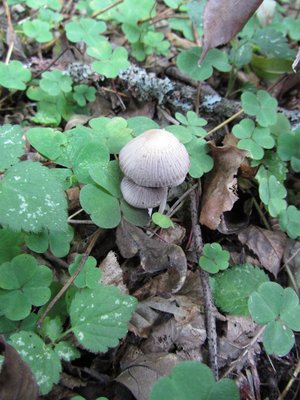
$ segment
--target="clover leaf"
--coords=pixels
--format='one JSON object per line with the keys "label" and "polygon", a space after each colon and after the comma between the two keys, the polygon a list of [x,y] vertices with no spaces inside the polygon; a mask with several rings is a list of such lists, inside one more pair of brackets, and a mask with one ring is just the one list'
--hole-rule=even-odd
{"label": "clover leaf", "polygon": [[108,192],[115,197],[120,198],[122,197],[120,187],[121,177],[121,173],[118,162],[115,160],[102,164],[96,164],[89,169],[90,175],[94,182],[96,183]]}
{"label": "clover leaf", "polygon": [[234,315],[249,315],[248,304],[249,296],[256,290],[257,290],[261,283],[269,280],[267,274],[260,268],[253,266],[250,264],[244,264],[242,265],[237,265],[215,275],[211,279],[212,291],[215,305],[225,312]]}
{"label": "clover leaf", "polygon": [[121,219],[120,208],[118,200],[114,197],[101,188],[91,184],[87,184],[81,189],[80,196],[80,202],[82,207],[87,213],[91,214],[91,218],[94,223],[100,227],[108,229],[116,227],[120,222]]}
{"label": "clover leaf", "polygon": [[209,150],[207,143],[204,139],[200,138],[194,138],[189,142],[185,144],[186,148],[190,156],[190,165],[189,174],[194,178],[199,178],[205,173],[209,171],[213,168],[214,162],[212,157],[207,154]]}
{"label": "clover leaf", "polygon": [[50,30],[51,27],[49,23],[45,21],[43,21],[39,19],[34,19],[36,20],[29,21],[25,21],[23,24],[23,30],[26,36],[33,38],[39,42],[44,43],[48,42],[52,40],[53,36]]}
{"label": "clover leaf", "polygon": [[159,212],[155,212],[152,216],[152,221],[161,228],[166,229],[174,226],[172,221],[170,217]]}
{"label": "clover leaf", "polygon": [[27,233],[25,237],[25,241],[28,248],[37,253],[44,253],[49,247],[53,255],[60,258],[65,256],[69,253],[70,247],[70,243],[73,238],[74,233],[72,227],[68,224],[67,230],[62,232],[44,230],[38,233]]}
{"label": "clover leaf", "polygon": [[[101,277],[101,270],[97,266],[97,260],[93,257],[89,256],[83,266],[80,272],[74,281],[74,285],[79,288],[83,288],[88,287],[86,288],[94,289],[99,286],[99,281]],[[71,276],[77,269],[82,258],[82,255],[77,255],[74,261],[69,267],[69,272]]]}
{"label": "clover leaf", "polygon": [[155,383],[150,394],[150,400],[172,399],[189,400],[213,400],[217,399],[228,400],[239,400],[239,391],[234,381],[226,378],[216,382],[211,370],[207,365],[194,361],[183,361],[174,367],[169,375],[158,379]]}
{"label": "clover leaf", "polygon": [[20,125],[11,125],[7,124],[0,127],[0,172],[15,164],[19,161],[19,157],[24,154],[24,142],[22,136],[23,134]]}
{"label": "clover leaf", "polygon": [[294,206],[289,206],[287,209],[282,211],[279,216],[279,222],[281,229],[287,232],[290,238],[295,239],[299,236],[300,236],[300,211]]}
{"label": "clover leaf", "polygon": [[28,161],[20,162],[9,169],[0,183],[0,224],[6,225],[15,230],[23,230],[27,232],[38,232],[47,227],[50,231],[67,231],[67,204],[64,192],[60,183],[48,169],[37,162]]}
{"label": "clover leaf", "polygon": [[64,93],[66,93],[71,92],[72,88],[72,79],[61,71],[59,70],[55,70],[51,71],[47,71],[42,74],[42,78],[40,82],[40,86],[42,90],[43,90],[51,96],[56,96],[63,92]]}
{"label": "clover leaf", "polygon": [[263,341],[267,353],[271,354],[273,353],[279,356],[284,356],[290,351],[294,344],[295,340],[293,331],[300,331],[300,308],[298,296],[294,290],[290,288],[284,288],[280,285],[274,282],[267,282],[260,285],[257,291],[253,292],[250,297],[248,303],[249,310],[253,319],[259,324],[267,324],[266,328],[264,332]]}
{"label": "clover leaf", "polygon": [[8,65],[0,61],[0,85],[8,89],[23,90],[27,89],[25,83],[31,79],[31,74],[30,70],[25,67],[20,61],[11,61]]}
{"label": "clover leaf", "polygon": [[260,47],[260,51],[265,55],[271,58],[272,57],[285,58],[289,59],[295,57],[295,52],[290,48],[288,44],[287,39],[282,33],[274,29],[267,26],[256,31],[252,39],[253,39],[254,43]]}
{"label": "clover leaf", "polygon": [[34,375],[41,394],[44,395],[50,391],[54,383],[58,383],[61,371],[61,363],[58,355],[50,346],[46,345],[40,337],[33,332],[21,331],[10,336],[9,342],[19,353],[22,358],[30,367]]}
{"label": "clover leaf", "polygon": [[56,131],[51,128],[35,127],[37,128],[31,128],[26,131],[26,136],[30,144],[41,154],[45,157],[53,161],[57,159],[62,153],[67,144],[67,140],[65,135],[61,131]]}
{"label": "clover leaf", "polygon": [[275,143],[274,139],[272,136],[269,128],[259,126],[255,126],[255,123],[251,119],[247,118],[241,121],[240,123],[235,125],[232,130],[233,133],[239,140],[237,147],[243,149],[248,150],[250,157],[256,160],[262,159],[264,155],[264,148],[269,149],[273,147]]}
{"label": "clover leaf", "polygon": [[177,60],[177,64],[179,68],[191,78],[195,80],[205,80],[212,76],[213,72],[213,67],[223,72],[227,72],[231,70],[231,66],[228,62],[228,58],[225,53],[217,49],[213,49],[209,50],[204,60],[200,66],[198,63],[199,58],[202,52],[202,49],[198,47],[195,47],[188,50],[184,51],[178,56]]}
{"label": "clover leaf", "polygon": [[78,105],[82,107],[86,105],[87,101],[92,102],[96,100],[96,89],[87,85],[83,84],[74,87],[73,96],[74,100],[76,101]]}
{"label": "clover leaf", "polygon": [[279,135],[278,139],[278,143],[277,150],[279,156],[282,160],[291,162],[291,166],[295,172],[300,172],[300,128],[299,128],[292,132],[285,132]]}
{"label": "clover leaf", "polygon": [[284,185],[273,175],[268,174],[266,170],[265,177],[260,177],[259,182],[259,191],[260,199],[268,206],[268,210],[271,216],[274,217],[279,216],[280,212],[286,209],[286,201],[282,199],[286,198],[287,192]]}
{"label": "clover leaf", "polygon": [[170,44],[167,40],[164,40],[164,35],[162,32],[158,32],[150,31],[148,30],[146,34],[143,37],[143,42],[146,47],[145,52],[147,53],[145,54],[150,54],[155,53],[165,55],[167,54],[169,50]]}
{"label": "clover leaf", "polygon": [[52,273],[50,269],[43,265],[37,265],[36,259],[32,256],[27,254],[22,254],[17,256],[10,261],[5,263],[0,266],[0,314],[5,316],[11,320],[19,320],[23,319],[29,315],[31,310],[32,305],[39,306],[43,305],[49,300],[51,293],[49,288],[52,278]]}
{"label": "clover leaf", "polygon": [[118,343],[120,339],[126,335],[128,328],[128,323],[136,306],[137,301],[134,297],[124,294],[116,286],[107,286],[100,284],[97,288],[92,290],[87,288],[80,291],[76,292],[71,302],[70,307],[71,329],[81,345],[92,352],[105,352],[110,347],[115,347]]}
{"label": "clover leaf", "polygon": [[259,90],[256,94],[249,92],[243,93],[241,97],[242,105],[244,112],[249,115],[255,116],[258,123],[263,127],[267,127],[276,123],[277,119],[277,103],[276,99],[271,96],[267,91]]}
{"label": "clover leaf", "polygon": [[82,41],[89,45],[95,44],[98,40],[103,40],[100,34],[106,31],[106,24],[102,21],[97,21],[91,18],[81,18],[77,21],[70,22],[65,25],[66,34],[68,39],[72,42],[78,43]]}
{"label": "clover leaf", "polygon": [[120,71],[129,68],[130,64],[128,60],[128,55],[127,50],[123,47],[117,47],[112,53],[109,58],[102,59],[101,61],[93,61],[92,66],[96,72],[108,78],[114,78],[118,75]]}
{"label": "clover leaf", "polygon": [[228,263],[230,255],[228,251],[223,250],[219,243],[212,243],[210,244],[205,244],[203,248],[203,254],[199,260],[199,266],[204,270],[211,273],[216,273],[227,268],[228,268],[229,263]]}

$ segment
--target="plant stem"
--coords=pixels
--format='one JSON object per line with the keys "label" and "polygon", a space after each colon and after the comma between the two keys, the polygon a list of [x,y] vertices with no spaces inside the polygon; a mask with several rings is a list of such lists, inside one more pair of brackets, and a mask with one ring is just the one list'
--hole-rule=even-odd
{"label": "plant stem", "polygon": [[40,330],[41,325],[45,318],[57,302],[63,295],[71,285],[74,281],[80,272],[82,268],[90,254],[102,230],[99,227],[92,236],[85,252],[83,255],[78,267],[72,275],[61,289],[51,301],[46,308],[46,309],[37,322],[37,326]]}
{"label": "plant stem", "polygon": [[92,18],[94,18],[107,11],[122,3],[123,3],[124,0],[118,0],[113,3],[102,9],[97,11],[92,14]]}
{"label": "plant stem", "polygon": [[229,123],[230,122],[236,118],[243,113],[243,111],[242,109],[240,110],[224,121],[209,131],[205,136],[207,136],[218,130]]}

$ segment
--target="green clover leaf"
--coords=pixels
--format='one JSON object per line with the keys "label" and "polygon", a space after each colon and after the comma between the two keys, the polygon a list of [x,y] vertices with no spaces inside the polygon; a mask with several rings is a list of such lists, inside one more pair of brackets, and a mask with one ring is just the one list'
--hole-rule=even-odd
{"label": "green clover leaf", "polygon": [[129,68],[130,64],[128,60],[128,55],[127,50],[123,47],[119,47],[114,50],[109,59],[103,59],[100,61],[93,61],[92,66],[96,72],[108,78],[114,78],[118,75],[120,71]]}
{"label": "green clover leaf", "polygon": [[248,150],[250,157],[256,160],[262,159],[264,155],[264,148],[269,149],[274,146],[275,142],[271,134],[270,129],[265,127],[255,126],[255,123],[251,119],[247,118],[242,120],[239,124],[235,125],[232,130],[233,134],[239,139],[240,139],[237,146],[238,148]]}
{"label": "green clover leaf", "polygon": [[[80,272],[74,281],[74,285],[79,288],[83,288],[88,287],[86,288],[94,289],[98,287],[101,276],[101,270],[97,266],[97,260],[93,257],[89,256],[83,266]],[[68,270],[71,275],[76,271],[82,258],[82,255],[76,255],[74,262],[70,265]]]}
{"label": "green clover leaf", "polygon": [[12,261],[4,263],[0,267],[0,314],[5,316],[9,319],[14,321],[23,319],[29,315],[31,310],[32,305],[39,306],[43,305],[49,300],[51,293],[49,288],[52,278],[52,273],[50,269],[43,265],[38,265],[34,257],[27,254],[22,254],[15,257]]}
{"label": "green clover leaf", "polygon": [[30,144],[41,154],[45,157],[53,161],[57,159],[62,153],[67,145],[67,139],[64,133],[55,130],[51,128],[35,127],[37,128],[31,128],[26,131],[26,136]]}
{"label": "green clover leaf", "polygon": [[72,79],[61,71],[59,70],[55,70],[51,71],[47,71],[42,74],[42,78],[40,81],[40,86],[42,90],[43,90],[51,96],[56,96],[63,92],[64,93],[66,93],[71,92],[72,88]]}
{"label": "green clover leaf", "polygon": [[278,144],[277,151],[280,158],[285,161],[290,161],[292,167],[295,172],[300,172],[300,128],[299,128],[292,132],[285,132],[279,135],[278,140]]}
{"label": "green clover leaf", "polygon": [[97,21],[91,18],[81,18],[77,21],[70,22],[65,25],[66,34],[68,39],[72,42],[78,43],[82,41],[89,45],[93,45],[104,38],[99,35],[106,31],[106,24],[102,21]]}
{"label": "green clover leaf", "polygon": [[24,236],[22,232],[19,232],[11,230],[7,228],[1,228],[0,231],[0,265],[4,263],[5,262],[9,261],[16,256],[21,253],[21,247],[24,241]]}
{"label": "green clover leaf", "polygon": [[25,21],[23,24],[23,28],[25,35],[36,40],[41,43],[45,43],[50,41],[54,38],[50,30],[51,27],[49,23],[45,21],[43,21],[39,19],[34,19],[36,20],[29,21]]}
{"label": "green clover leaf", "polygon": [[205,244],[203,248],[203,255],[199,259],[199,266],[204,270],[210,273],[216,273],[220,270],[224,270],[228,267],[229,263],[228,263],[230,255],[228,251],[223,250],[219,243],[213,243],[209,244]]}
{"label": "green clover leaf", "polygon": [[170,217],[159,212],[155,212],[152,216],[152,221],[161,228],[166,229],[167,229],[174,226],[172,221]]}
{"label": "green clover leaf", "polygon": [[20,125],[11,125],[7,124],[0,127],[0,172],[3,171],[18,162],[20,157],[24,154],[24,142],[22,136],[23,134]]}
{"label": "green clover leaf", "polygon": [[289,237],[293,239],[296,239],[299,235],[300,237],[300,211],[294,206],[289,206],[287,209],[282,211],[279,216],[279,220],[280,228],[288,233]]}
{"label": "green clover leaf", "polygon": [[276,123],[277,119],[277,103],[276,99],[271,96],[267,91],[259,90],[256,95],[254,93],[248,92],[243,93],[241,97],[243,110],[246,114],[255,116],[258,123],[263,127],[267,127]]}
{"label": "green clover leaf", "polygon": [[189,174],[194,178],[199,178],[205,173],[211,170],[213,167],[214,162],[212,157],[207,154],[209,150],[207,142],[203,138],[194,138],[185,145],[188,152],[190,156],[190,160],[191,164],[190,165]]}
{"label": "green clover leaf", "polygon": [[83,84],[74,87],[73,97],[79,106],[83,107],[86,105],[87,101],[92,102],[96,100],[96,89],[93,87]]}
{"label": "green clover leaf", "polygon": [[0,85],[8,89],[23,90],[27,89],[25,83],[31,79],[31,74],[30,70],[25,67],[20,61],[11,61],[8,65],[0,61]]}
{"label": "green clover leaf", "polygon": [[204,60],[200,66],[198,63],[199,58],[202,52],[202,48],[196,47],[188,50],[184,51],[178,56],[177,60],[177,64],[179,68],[191,78],[195,80],[205,80],[212,76],[213,72],[213,67],[221,71],[225,72],[229,72],[232,68],[228,62],[228,56],[223,52],[217,49],[213,49],[209,50]]}

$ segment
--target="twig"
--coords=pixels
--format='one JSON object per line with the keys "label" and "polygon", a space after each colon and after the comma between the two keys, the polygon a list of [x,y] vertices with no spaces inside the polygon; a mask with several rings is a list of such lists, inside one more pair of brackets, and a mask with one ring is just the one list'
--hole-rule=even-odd
{"label": "twig", "polygon": [[222,379],[230,374],[235,368],[237,364],[238,363],[246,356],[249,351],[249,350],[257,341],[263,333],[266,327],[266,325],[264,325],[264,326],[260,328],[258,332],[252,339],[244,348],[245,348],[244,352],[238,357],[224,373],[221,378],[223,378]]}
{"label": "twig", "polygon": [[95,12],[92,14],[92,18],[94,18],[107,11],[122,3],[123,3],[124,0],[119,0],[115,1],[115,2],[100,10]]}
{"label": "twig", "polygon": [[296,379],[300,372],[300,360],[299,360],[297,365],[288,383],[279,397],[278,400],[283,400],[286,396],[287,395],[290,388]]}
{"label": "twig", "polygon": [[209,131],[205,136],[207,136],[218,130],[229,123],[230,122],[239,116],[243,113],[243,111],[242,109],[240,110],[224,121]]}
{"label": "twig", "polygon": [[90,254],[102,230],[99,228],[91,237],[90,241],[84,254],[83,255],[78,267],[72,275],[61,289],[51,301],[46,308],[46,309],[42,315],[38,320],[37,323],[37,327],[40,328],[43,321],[48,314],[57,302],[63,295],[71,285],[74,281],[80,272],[82,268]]}
{"label": "twig", "polygon": [[11,18],[10,10],[6,0],[3,0],[3,4],[5,9],[5,12],[7,20],[8,34],[7,39],[9,46],[7,54],[5,60],[5,64],[8,64],[10,60],[11,56],[14,46],[15,34],[12,23]]}
{"label": "twig", "polygon": [[[218,368],[217,347],[217,342],[216,323],[215,319],[214,308],[211,291],[209,283],[209,277],[208,273],[199,268],[199,272],[202,284],[205,303],[206,325],[207,335],[208,339],[209,355],[210,367],[211,367],[216,380],[218,380],[219,376]],[[190,193],[191,205],[191,219],[194,238],[195,250],[198,258],[199,258],[203,247],[201,231],[200,226],[198,222],[198,211],[196,195],[196,189]]]}

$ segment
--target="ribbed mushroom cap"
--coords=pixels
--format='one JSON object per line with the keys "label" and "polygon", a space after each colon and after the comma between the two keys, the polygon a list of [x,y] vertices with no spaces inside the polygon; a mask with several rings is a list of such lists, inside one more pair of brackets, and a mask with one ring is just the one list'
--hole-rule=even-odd
{"label": "ribbed mushroom cap", "polygon": [[162,199],[164,198],[167,188],[149,188],[137,185],[133,181],[126,177],[124,177],[121,182],[120,188],[124,198],[126,202],[135,207],[140,208],[153,208],[159,206]]}
{"label": "ribbed mushroom cap", "polygon": [[165,130],[159,129],[151,129],[133,139],[124,146],[120,152],[119,157],[119,161],[120,167],[124,174],[140,186],[151,187],[156,187],[177,186],[183,182],[189,169],[190,163],[189,156],[185,147],[173,134]]}

